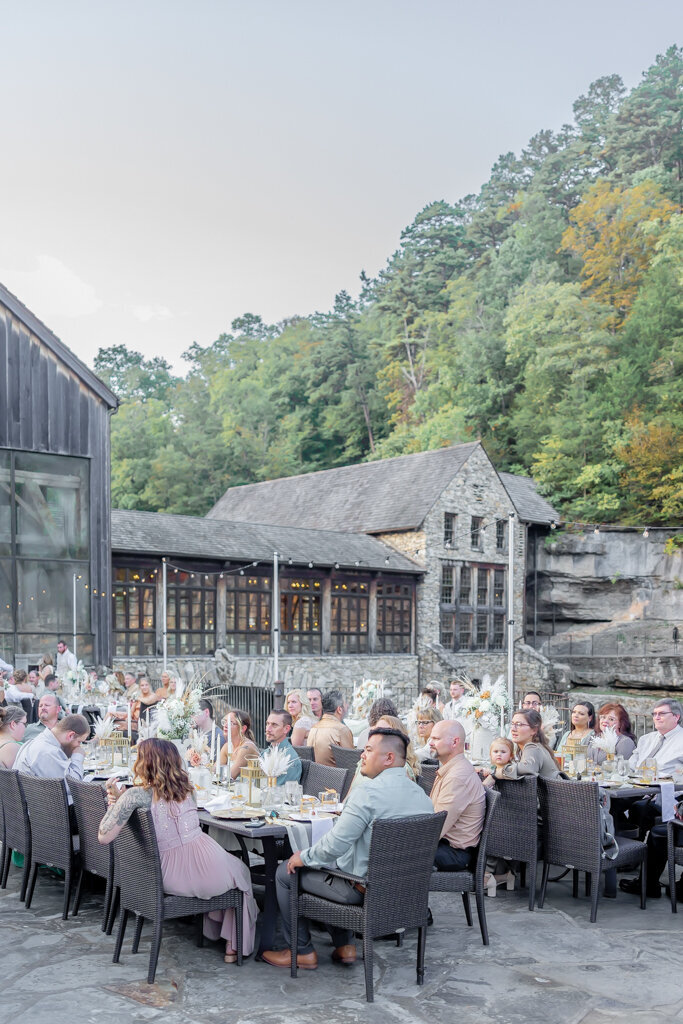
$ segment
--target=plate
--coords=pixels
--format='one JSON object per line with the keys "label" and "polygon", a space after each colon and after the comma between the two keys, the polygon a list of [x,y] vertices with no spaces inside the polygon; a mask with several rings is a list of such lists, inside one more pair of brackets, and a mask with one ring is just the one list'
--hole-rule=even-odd
{"label": "plate", "polygon": [[320,811],[312,815],[308,813],[292,812],[287,815],[287,819],[299,822],[307,822],[309,823],[314,820],[326,819],[334,817],[334,814],[326,811]]}
{"label": "plate", "polygon": [[266,812],[260,808],[245,808],[239,809],[233,809],[229,808],[221,809],[209,812],[213,817],[224,820],[250,820],[256,818],[265,818]]}
{"label": "plate", "polygon": [[619,788],[623,787],[626,783],[621,781],[613,780],[605,780],[600,783],[601,788]]}

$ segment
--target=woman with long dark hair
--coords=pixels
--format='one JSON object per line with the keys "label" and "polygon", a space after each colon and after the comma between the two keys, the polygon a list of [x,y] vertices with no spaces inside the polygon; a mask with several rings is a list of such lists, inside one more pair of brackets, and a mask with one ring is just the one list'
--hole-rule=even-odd
{"label": "woman with long dark hair", "polygon": [[560,777],[558,765],[544,732],[542,717],[536,710],[519,710],[514,713],[511,724],[510,735],[515,747],[515,757],[510,763],[496,767],[495,777],[513,779],[526,775],[535,775],[547,779],[556,779]]}
{"label": "woman with long dark hair", "polygon": [[[168,894],[206,899],[220,894],[231,888],[239,888],[244,892],[243,951],[246,956],[253,950],[257,909],[253,897],[249,871],[242,861],[226,851],[200,829],[194,792],[175,745],[168,741],[152,738],[139,742],[133,772],[136,785],[122,793],[114,782],[107,785],[109,808],[99,825],[99,841],[105,844],[112,842],[137,808],[149,808],[158,840],[164,891]],[[221,937],[226,940],[225,961],[230,964],[236,961],[236,932],[233,909],[209,912],[204,918],[204,934],[213,941]]]}

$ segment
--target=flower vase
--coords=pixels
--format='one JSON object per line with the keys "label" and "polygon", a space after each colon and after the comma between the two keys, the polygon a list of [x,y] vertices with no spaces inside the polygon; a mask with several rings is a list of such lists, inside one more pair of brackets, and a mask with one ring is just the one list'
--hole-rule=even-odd
{"label": "flower vase", "polygon": [[495,733],[491,730],[475,724],[472,734],[470,749],[471,756],[473,760],[488,760],[490,747],[491,744],[495,738]]}
{"label": "flower vase", "polygon": [[606,778],[612,776],[616,770],[616,761],[613,754],[608,753],[606,758],[601,766],[603,773]]}
{"label": "flower vase", "polygon": [[266,810],[271,810],[282,804],[281,795],[278,791],[277,782],[277,778],[270,775],[267,779],[267,788],[262,790],[261,799],[262,807]]}

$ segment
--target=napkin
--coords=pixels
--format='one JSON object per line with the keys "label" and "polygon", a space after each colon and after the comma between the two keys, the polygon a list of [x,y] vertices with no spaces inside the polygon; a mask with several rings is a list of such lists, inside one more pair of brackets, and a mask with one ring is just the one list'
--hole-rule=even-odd
{"label": "napkin", "polygon": [[208,800],[204,806],[206,810],[212,813],[218,810],[228,810],[232,805],[232,798],[231,794],[222,794],[209,800]]}
{"label": "napkin", "polygon": [[675,790],[673,781],[663,781],[660,783],[661,791],[661,798],[662,810],[661,814],[663,823],[675,819]]}

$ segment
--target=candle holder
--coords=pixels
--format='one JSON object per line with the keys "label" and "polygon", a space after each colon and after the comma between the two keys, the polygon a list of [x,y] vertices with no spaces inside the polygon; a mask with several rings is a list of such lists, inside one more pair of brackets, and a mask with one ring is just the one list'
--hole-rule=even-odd
{"label": "candle holder", "polygon": [[265,776],[260,766],[258,757],[248,759],[247,767],[243,767],[240,771],[240,778],[248,782],[249,789],[248,794],[248,805],[252,805],[253,784]]}

